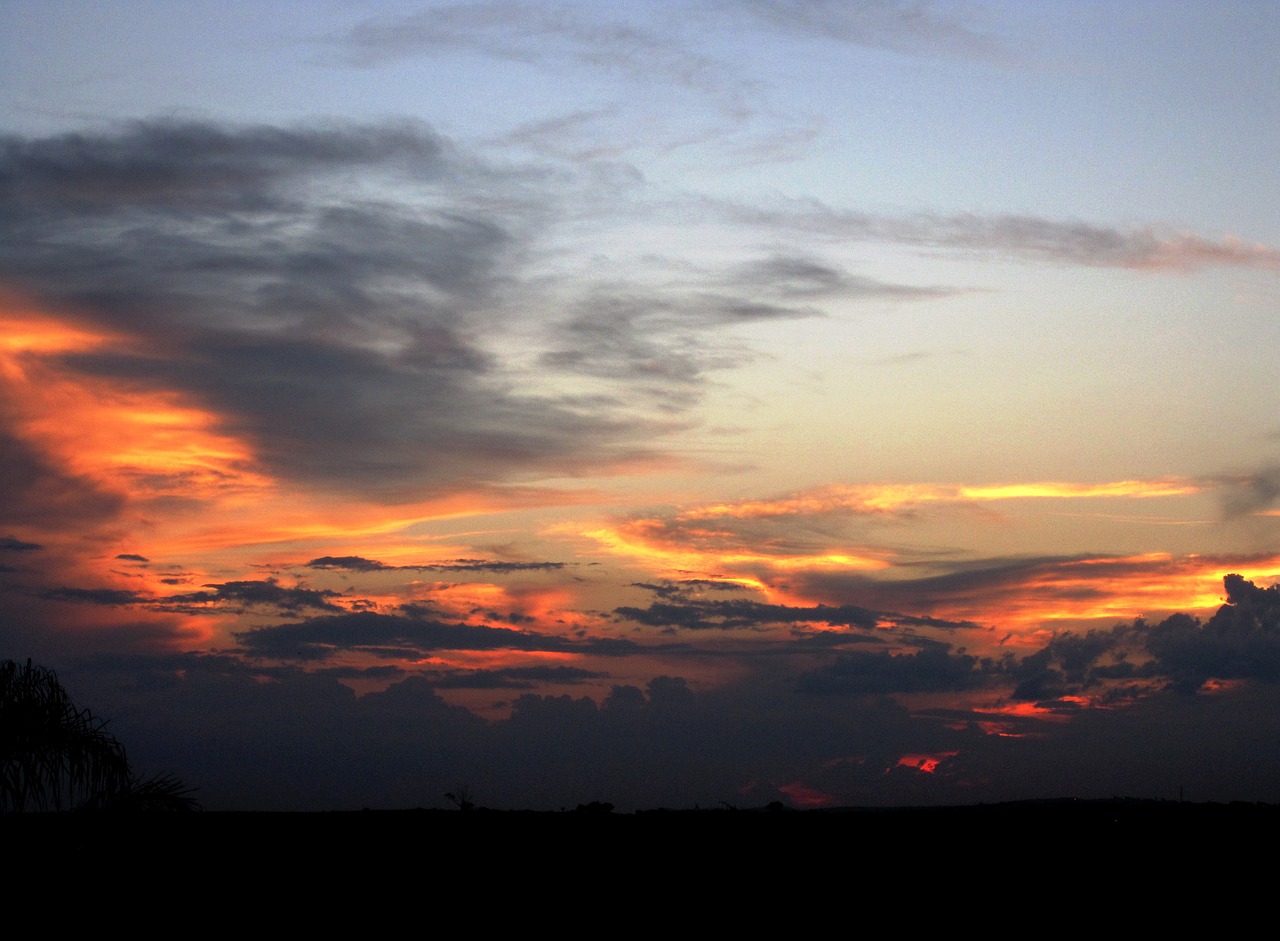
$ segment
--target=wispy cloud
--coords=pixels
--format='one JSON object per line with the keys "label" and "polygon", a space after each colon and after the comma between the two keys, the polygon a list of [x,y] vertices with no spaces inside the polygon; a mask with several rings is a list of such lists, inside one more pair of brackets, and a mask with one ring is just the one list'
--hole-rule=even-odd
{"label": "wispy cloud", "polygon": [[1280,249],[1231,235],[1213,238],[1186,231],[1148,227],[1129,229],[1025,215],[967,213],[946,215],[922,214],[895,216],[840,209],[809,198],[771,207],[723,202],[709,203],[729,218],[768,230],[802,232],[823,239],[850,239],[906,245],[934,251],[993,254],[1038,261],[1094,267],[1183,272],[1214,266],[1241,267],[1272,271],[1280,270]]}
{"label": "wispy cloud", "polygon": [[851,45],[890,50],[916,56],[946,56],[1012,63],[1018,60],[1005,42],[991,30],[981,28],[975,20],[956,10],[943,11],[938,4],[910,0],[747,0],[726,5],[758,18],[762,24],[781,33],[820,38]]}

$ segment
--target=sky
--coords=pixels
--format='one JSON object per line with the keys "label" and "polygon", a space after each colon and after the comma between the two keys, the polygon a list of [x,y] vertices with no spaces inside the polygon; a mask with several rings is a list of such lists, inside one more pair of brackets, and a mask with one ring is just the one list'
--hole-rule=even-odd
{"label": "sky", "polygon": [[955,804],[1068,796],[1280,801],[1280,219],[1273,178],[1280,153],[1280,8],[1253,2],[898,2],[894,0],[671,0],[667,2],[96,2],[0,0],[0,656],[53,667],[79,703],[108,718],[137,766],[179,775],[211,810],[443,806],[462,789],[480,806],[555,809],[597,800],[634,808]]}

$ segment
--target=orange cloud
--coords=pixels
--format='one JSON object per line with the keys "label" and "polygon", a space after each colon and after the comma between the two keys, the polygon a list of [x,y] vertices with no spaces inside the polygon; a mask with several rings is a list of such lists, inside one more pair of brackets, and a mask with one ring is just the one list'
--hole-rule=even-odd
{"label": "orange cloud", "polygon": [[[661,519],[642,519],[579,533],[611,552],[646,563],[658,574],[673,576],[693,572],[704,573],[749,585],[763,587],[753,570],[762,568],[780,571],[849,570],[871,571],[888,568],[887,555],[852,548],[813,553],[797,553],[787,546],[758,545],[753,548],[745,546],[740,534],[709,529],[673,527]],[[573,531],[568,527],[559,527],[559,532]]]}
{"label": "orange cloud", "polygon": [[1280,555],[1249,560],[1194,556],[1175,558],[1166,553],[1151,553],[1127,557],[1104,557],[1046,562],[1018,573],[1001,584],[985,584],[966,595],[940,599],[929,610],[936,616],[990,623],[1020,631],[1057,621],[1120,620],[1175,611],[1199,611],[1217,608],[1223,601],[1222,577],[1229,572],[1237,572],[1252,581],[1264,582],[1280,577]]}
{"label": "orange cloud", "polygon": [[751,500],[707,505],[683,511],[676,517],[681,520],[703,520],[721,517],[754,518],[817,514],[834,512],[883,513],[937,503],[989,502],[1016,499],[1072,499],[1106,497],[1129,497],[1144,498],[1177,496],[1202,492],[1202,484],[1179,478],[1160,478],[1152,480],[1132,480],[1086,484],[1063,482],[1040,482],[975,486],[962,485],[900,484],[834,485],[772,500]]}
{"label": "orange cloud", "polygon": [[271,485],[271,479],[254,469],[254,456],[247,444],[220,430],[218,416],[174,392],[130,387],[127,383],[83,375],[64,365],[63,355],[130,347],[127,338],[94,330],[39,312],[10,309],[0,316],[0,374],[10,430],[61,469],[135,501],[170,495],[198,499],[245,498]]}
{"label": "orange cloud", "polygon": [[1234,235],[1227,235],[1217,242],[1187,233],[1160,239],[1152,238],[1148,250],[1135,256],[1128,266],[1136,268],[1160,270],[1193,270],[1206,265],[1226,265],[1256,268],[1275,271],[1280,269],[1280,251],[1262,243],[1250,242]]}

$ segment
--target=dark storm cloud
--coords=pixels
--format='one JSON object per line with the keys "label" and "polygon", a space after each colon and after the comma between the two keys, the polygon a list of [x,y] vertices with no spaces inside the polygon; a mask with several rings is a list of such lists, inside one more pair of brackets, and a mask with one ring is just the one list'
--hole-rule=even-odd
{"label": "dark storm cloud", "polygon": [[42,550],[41,544],[26,542],[18,539],[12,536],[0,537],[0,551],[25,552]]}
{"label": "dark storm cloud", "polygon": [[175,611],[197,613],[214,609],[221,611],[242,611],[248,608],[267,608],[286,614],[296,614],[308,610],[336,612],[345,610],[330,601],[342,595],[335,591],[281,586],[272,580],[259,581],[235,581],[204,586],[208,590],[161,596],[126,590],[101,588],[62,587],[40,591],[40,596],[49,600],[70,601],[110,606],[143,606],[159,611]]}
{"label": "dark storm cloud", "polygon": [[49,600],[77,602],[108,606],[132,606],[146,603],[151,600],[151,596],[127,590],[100,588],[93,589],[70,587],[61,587],[41,592],[41,597]]}
{"label": "dark storm cloud", "polygon": [[[949,629],[978,627],[972,623],[873,610],[853,605],[803,607],[761,603],[744,599],[726,600],[699,600],[683,597],[678,603],[656,602],[645,608],[619,607],[613,612],[619,616],[645,625],[700,630],[713,629],[724,630],[761,627],[769,625],[807,623],[823,623],[833,627],[869,629],[888,623],[900,626],[923,626]],[[670,597],[671,593],[660,586],[656,589],[660,596]]]}
{"label": "dark storm cloud", "polygon": [[1016,701],[1048,701],[1094,689],[1106,680],[1137,679],[1154,675],[1154,667],[1142,661],[1144,625],[1139,622],[1135,625],[1120,625],[1107,629],[1093,629],[1084,634],[1063,633],[1055,635],[1042,649],[1019,660],[1005,662],[1009,678],[1016,684],[1010,695]]}
{"label": "dark storm cloud", "polygon": [[1273,684],[1280,683],[1280,584],[1263,589],[1237,575],[1227,575],[1224,580],[1228,601],[1202,626],[1196,619],[1178,614],[1150,629],[1146,645],[1156,659],[1155,668],[1162,674],[1171,677],[1176,688],[1195,691],[1210,679],[1254,679]]}
{"label": "dark storm cloud", "polygon": [[306,563],[307,567],[322,569],[337,569],[364,572],[394,570],[400,568],[377,561],[355,556],[345,556],[341,557],[326,556],[313,559]]}
{"label": "dark storm cloud", "polygon": [[[951,804],[1039,798],[1176,795],[1181,784],[1190,800],[1268,800],[1280,784],[1280,684],[1274,670],[1280,591],[1227,580],[1228,604],[1205,626],[1187,617],[1155,627],[1137,622],[1071,640],[1063,634],[1024,660],[978,661],[962,650],[924,641],[909,654],[838,652],[799,677],[768,663],[741,680],[700,688],[677,676],[655,676],[646,686],[618,685],[603,699],[527,693],[513,700],[509,719],[485,720],[440,698],[441,688],[523,689],[522,683],[579,683],[603,678],[586,669],[539,666],[403,677],[395,668],[314,670],[221,654],[79,656],[60,675],[77,696],[103,714],[143,768],[167,768],[197,786],[208,809],[328,810],[365,807],[444,806],[443,795],[466,781],[480,806],[554,809],[596,799],[622,807],[763,806],[797,782],[841,805]],[[371,639],[390,656],[414,649],[494,649],[508,644],[514,632],[364,616],[317,619],[280,638],[280,659],[297,661],[300,646],[353,650]],[[909,709],[897,697],[979,690],[997,695],[1047,665],[1057,672],[1034,714],[972,711],[960,707]],[[1168,670],[1197,675],[1273,678],[1193,697],[1180,691]],[[1119,691],[1102,710],[1065,699],[1086,683],[1094,695],[1105,691],[1109,675]],[[359,698],[338,680],[378,678],[400,682]],[[1140,696],[1115,675],[1149,660]]]}
{"label": "dark storm cloud", "polygon": [[121,554],[117,554],[116,559],[126,561],[132,561],[140,563],[147,563],[150,561],[148,558],[138,554],[126,553]]}
{"label": "dark storm cloud", "polygon": [[[432,682],[415,676],[359,698],[338,680],[350,671],[313,672],[215,656],[81,659],[59,674],[77,696],[107,718],[140,767],[168,769],[198,787],[207,810],[320,810],[446,806],[444,795],[466,781],[481,807],[553,809],[603,799],[621,808],[757,806],[788,797],[777,789],[797,781],[829,795],[835,805],[949,804],[1035,798],[1177,795],[1176,784],[1193,800],[1270,800],[1280,782],[1276,754],[1280,735],[1278,687],[1246,687],[1211,697],[1158,694],[1120,709],[1084,710],[1067,723],[1026,716],[986,716],[958,709],[911,712],[886,695],[819,695],[754,677],[713,689],[695,689],[678,677],[656,677],[644,686],[617,686],[600,702],[585,697],[522,695],[513,702],[511,718],[489,721],[443,701]],[[935,774],[901,764],[909,755],[940,757]],[[982,730],[986,721],[999,724],[1001,735]]]}
{"label": "dark storm cloud", "polygon": [[331,599],[341,597],[341,592],[282,586],[271,580],[260,581],[235,581],[219,584],[205,585],[210,591],[191,592],[166,597],[161,600],[165,606],[214,605],[241,609],[245,607],[268,607],[284,613],[296,613],[306,610],[339,611],[345,610],[332,603]]}
{"label": "dark storm cloud", "polygon": [[431,680],[433,686],[440,689],[535,689],[547,684],[562,685],[577,685],[606,676],[598,672],[568,666],[536,666],[532,667],[517,667],[487,670],[455,671],[434,676]]}
{"label": "dark storm cloud", "polygon": [[1061,633],[1054,636],[1043,648],[1016,661],[1003,661],[1002,669],[1016,685],[1011,698],[1024,701],[1049,700],[1091,691],[1098,692],[1133,682],[1137,691],[1158,684],[1183,692],[1194,692],[1211,680],[1254,680],[1269,684],[1280,683],[1280,586],[1263,589],[1235,574],[1223,578],[1228,601],[1206,622],[1185,613],[1174,614],[1155,624],[1140,618],[1108,629],[1095,629],[1083,634]]}
{"label": "dark storm cloud", "polygon": [[[115,132],[0,140],[0,275],[45,301],[72,305],[122,341],[61,359],[65,367],[141,387],[183,391],[214,410],[226,430],[245,437],[268,468],[290,478],[361,487],[371,496],[396,500],[442,487],[491,482],[540,471],[572,473],[637,454],[655,426],[520,392],[481,344],[519,294],[516,262],[555,197],[527,189],[516,171],[495,172],[460,156],[423,125],[228,128],[206,123],[154,121],[130,124]],[[53,490],[19,505],[87,511],[96,494],[39,466],[36,455],[5,466],[16,488]]]}
{"label": "dark storm cloud", "polygon": [[293,624],[251,629],[234,635],[248,655],[293,660],[323,660],[343,650],[367,650],[380,647],[384,656],[423,656],[438,650],[504,650],[588,653],[609,656],[621,656],[635,653],[639,648],[632,642],[610,639],[575,641],[552,635],[543,635],[502,628],[443,622],[414,617],[362,612],[316,618]]}
{"label": "dark storm cloud", "polygon": [[458,559],[419,565],[390,565],[377,561],[355,556],[336,557],[326,556],[313,559],[306,563],[307,567],[321,569],[338,569],[363,572],[384,571],[394,571],[483,572],[501,574],[530,571],[557,571],[567,567],[565,562],[511,562],[475,559]]}
{"label": "dark storm cloud", "polygon": [[956,691],[975,687],[985,680],[977,657],[959,652],[952,652],[946,644],[930,644],[911,654],[892,654],[885,652],[845,654],[819,669],[802,674],[797,680],[797,690],[803,693],[856,695]]}
{"label": "dark storm cloud", "polygon": [[715,581],[710,579],[684,579],[678,582],[664,581],[656,583],[631,583],[630,587],[638,587],[654,593],[665,601],[674,601],[685,602],[693,599],[693,592],[705,590],[726,592],[744,590],[742,586],[736,583]]}

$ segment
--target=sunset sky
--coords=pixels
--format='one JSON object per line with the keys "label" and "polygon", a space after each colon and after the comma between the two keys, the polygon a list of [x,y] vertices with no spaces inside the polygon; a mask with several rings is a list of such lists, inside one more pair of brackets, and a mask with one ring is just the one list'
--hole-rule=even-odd
{"label": "sunset sky", "polygon": [[486,806],[556,808],[594,800],[634,807],[935,804],[1065,796],[1280,801],[1280,562],[1280,70],[1280,6],[1249,2],[897,2],[893,0],[684,0],[680,2],[0,2],[0,656],[48,665],[125,742],[136,765],[183,777],[211,810],[444,806],[460,786]]}

